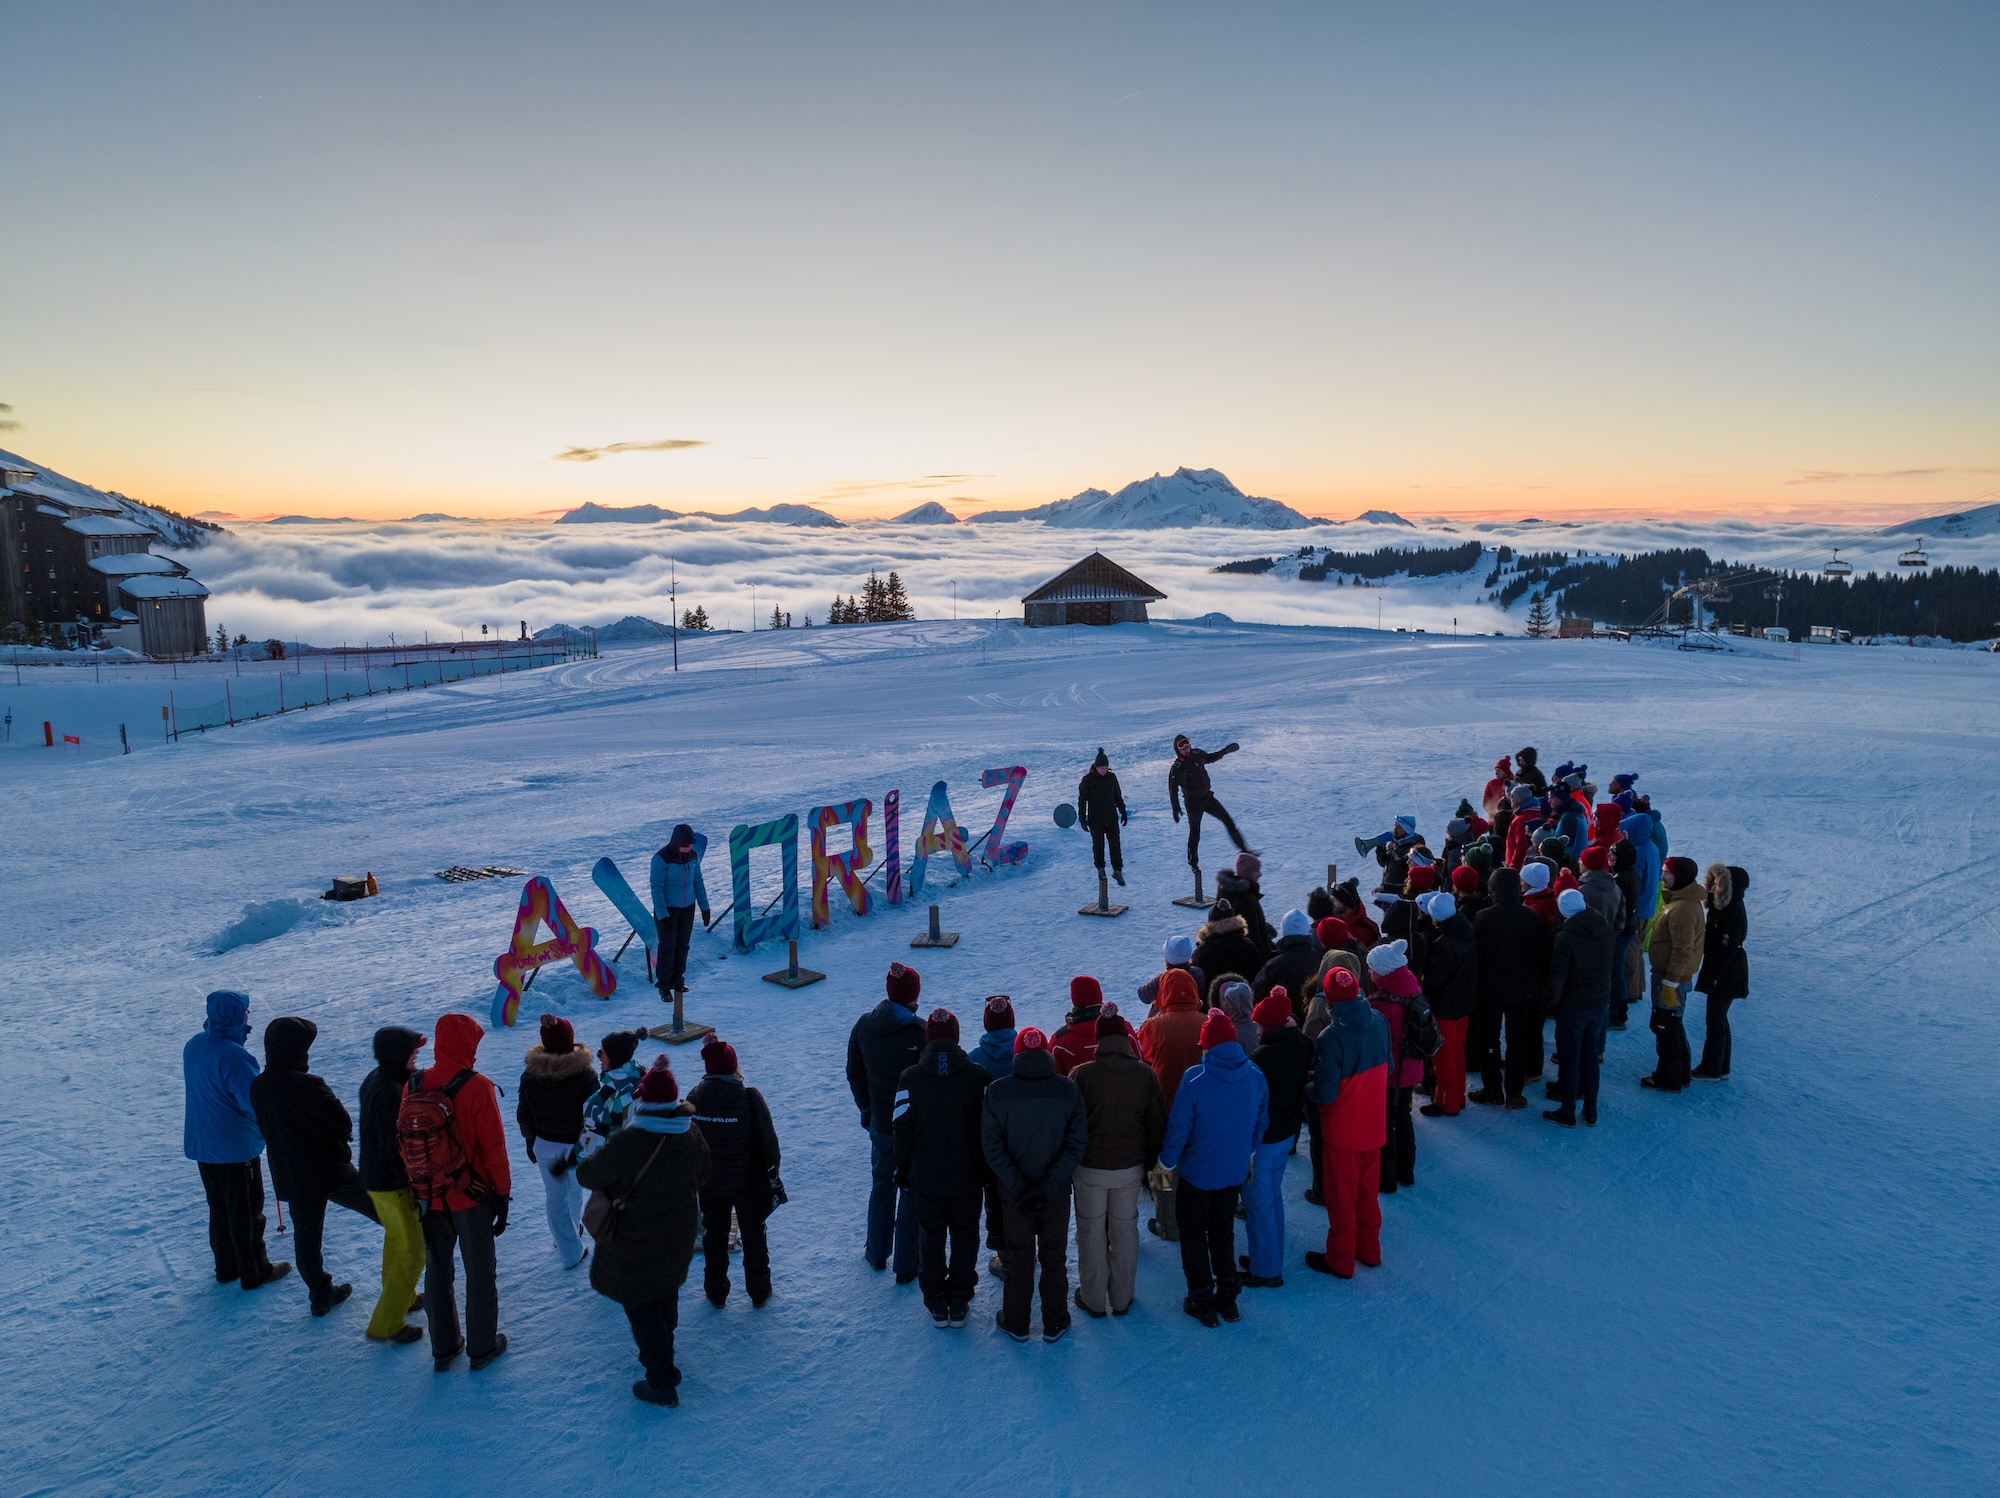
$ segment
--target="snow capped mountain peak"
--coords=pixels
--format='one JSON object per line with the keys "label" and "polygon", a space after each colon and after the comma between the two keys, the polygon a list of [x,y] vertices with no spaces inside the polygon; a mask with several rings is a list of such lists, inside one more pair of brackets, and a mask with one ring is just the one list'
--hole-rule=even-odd
{"label": "snow capped mountain peak", "polygon": [[1050,525],[1071,528],[1155,530],[1175,528],[1220,527],[1251,529],[1295,529],[1311,527],[1315,522],[1278,501],[1246,495],[1218,470],[1178,468],[1170,475],[1159,474],[1128,484],[1114,494],[1098,488],[1089,488],[1067,499],[1025,510],[987,512],[974,518],[982,521],[1041,520]]}
{"label": "snow capped mountain peak", "polygon": [[939,502],[929,501],[895,517],[891,524],[959,524],[957,517]]}
{"label": "snow capped mountain peak", "polygon": [[1409,528],[1416,528],[1412,522],[1392,511],[1371,509],[1355,517],[1355,523],[1369,523],[1391,525]]}

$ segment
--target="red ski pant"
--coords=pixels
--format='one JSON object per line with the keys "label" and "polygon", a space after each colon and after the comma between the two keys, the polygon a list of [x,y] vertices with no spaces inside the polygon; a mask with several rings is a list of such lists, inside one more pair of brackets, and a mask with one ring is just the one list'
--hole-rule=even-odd
{"label": "red ski pant", "polygon": [[1329,1221],[1325,1253],[1329,1266],[1338,1274],[1351,1277],[1357,1260],[1374,1267],[1381,1262],[1380,1232],[1381,1214],[1378,1198],[1381,1149],[1351,1149],[1328,1145],[1324,1148],[1325,1172],[1322,1189]]}
{"label": "red ski pant", "polygon": [[1467,1017],[1453,1020],[1439,1019],[1437,1023],[1441,1038],[1441,1045],[1434,1058],[1436,1080],[1433,1101],[1449,1115],[1455,1115],[1464,1109],[1466,1101],[1466,1066],[1465,1043],[1469,1022]]}

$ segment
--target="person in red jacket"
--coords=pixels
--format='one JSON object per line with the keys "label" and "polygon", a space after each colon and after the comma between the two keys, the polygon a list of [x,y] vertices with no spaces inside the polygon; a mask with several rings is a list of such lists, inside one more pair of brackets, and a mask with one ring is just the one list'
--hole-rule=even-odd
{"label": "person in red jacket", "polygon": [[1508,793],[1513,782],[1511,756],[1502,756],[1495,764],[1493,778],[1488,781],[1483,791],[1482,804],[1486,816],[1490,818]]}
{"label": "person in red jacket", "polygon": [[1377,1198],[1381,1151],[1386,1140],[1387,1094],[1393,1055],[1388,1025],[1362,996],[1353,975],[1342,967],[1327,971],[1323,984],[1331,1021],[1317,1038],[1314,1074],[1307,1088],[1307,1099],[1320,1110],[1325,1160],[1321,1189],[1330,1221],[1324,1253],[1308,1251],[1304,1259],[1310,1270],[1351,1279],[1356,1262],[1378,1268],[1382,1260],[1380,1240],[1381,1210]]}
{"label": "person in red jacket", "polygon": [[1405,941],[1397,940],[1373,947],[1367,960],[1374,988],[1369,1001],[1387,1024],[1393,1059],[1388,1073],[1385,1106],[1386,1133],[1381,1152],[1380,1190],[1387,1195],[1402,1186],[1413,1186],[1416,1144],[1412,1115],[1413,1091],[1423,1080],[1425,1062],[1404,1056],[1403,1043],[1407,1005],[1422,994],[1420,982],[1409,966]]}
{"label": "person in red jacket", "polygon": [[1050,1038],[1051,1057],[1058,1075],[1068,1076],[1079,1066],[1094,1059],[1097,1036],[1097,1022],[1104,999],[1098,979],[1080,974],[1072,979],[1070,987],[1071,1006],[1064,1025]]}
{"label": "person in red jacket", "polygon": [[[1194,980],[1184,969],[1169,968],[1161,976],[1157,1011],[1141,1024],[1137,1036],[1139,1055],[1152,1067],[1161,1087],[1164,1105],[1169,1114],[1185,1071],[1201,1062],[1200,1036],[1203,1017]],[[1176,1173],[1156,1167],[1151,1180],[1155,1209],[1149,1230],[1166,1241],[1179,1241],[1175,1193],[1178,1180]]]}
{"label": "person in red jacket", "polygon": [[[467,1014],[451,1013],[441,1016],[434,1030],[435,1065],[414,1077],[403,1108],[419,1093],[448,1094],[451,1137],[464,1168],[420,1194],[426,1257],[424,1301],[435,1368],[445,1372],[462,1349],[470,1352],[469,1367],[480,1371],[507,1350],[507,1338],[497,1331],[498,1312],[495,1241],[507,1225],[511,1180],[505,1133],[494,1083],[474,1069],[483,1028]],[[466,1300],[463,1334],[454,1287],[454,1250],[464,1263]]]}

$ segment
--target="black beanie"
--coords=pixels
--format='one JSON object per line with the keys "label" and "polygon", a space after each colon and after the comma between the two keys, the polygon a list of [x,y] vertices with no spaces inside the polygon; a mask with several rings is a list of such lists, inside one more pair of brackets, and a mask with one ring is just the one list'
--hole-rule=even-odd
{"label": "black beanie", "polygon": [[1103,767],[1108,768],[1110,763],[1104,749],[1100,746],[1092,763],[1094,767]]}
{"label": "black beanie", "polygon": [[631,1061],[639,1041],[649,1036],[645,1029],[614,1031],[604,1036],[599,1044],[612,1068],[624,1066]]}

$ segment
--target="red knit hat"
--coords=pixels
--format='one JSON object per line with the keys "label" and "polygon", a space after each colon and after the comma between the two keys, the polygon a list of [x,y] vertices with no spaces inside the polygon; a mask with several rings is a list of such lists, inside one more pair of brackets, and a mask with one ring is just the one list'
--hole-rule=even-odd
{"label": "red knit hat", "polygon": [[1512,769],[1511,756],[1503,756],[1495,762],[1494,770],[1501,779],[1512,779]]}
{"label": "red knit hat", "polygon": [[947,1009],[940,1007],[931,1013],[925,1024],[925,1040],[927,1044],[943,1041],[957,1046],[960,1038],[959,1022],[955,1014]]}
{"label": "red knit hat", "polygon": [[1460,896],[1473,894],[1478,892],[1480,881],[1478,871],[1469,865],[1461,864],[1452,871],[1451,882],[1453,890]]}
{"label": "red knit hat", "polygon": [[1436,870],[1434,865],[1414,865],[1408,871],[1405,893],[1409,896],[1414,896],[1434,889],[1436,885]]}
{"label": "red knit hat", "polygon": [[1257,1003],[1252,1012],[1252,1018],[1260,1026],[1266,1028],[1280,1028],[1293,1018],[1290,995],[1283,985],[1274,985],[1265,998]]}
{"label": "red knit hat", "polygon": [[678,1101],[680,1094],[678,1083],[669,1066],[666,1056],[662,1054],[655,1059],[651,1066],[641,1078],[636,1089],[637,1102],[649,1104],[668,1104]]}
{"label": "red knit hat", "polygon": [[570,1021],[550,1013],[543,1013],[539,1021],[541,1046],[545,1052],[555,1056],[567,1056],[575,1047],[574,1031]]}
{"label": "red knit hat", "polygon": [[1201,1049],[1207,1050],[1215,1046],[1234,1041],[1238,1038],[1234,1021],[1218,1007],[1209,1011],[1200,1032],[1199,1043]]}
{"label": "red knit hat", "polygon": [[1049,1047],[1047,1036],[1037,1028],[1030,1026],[1019,1030],[1014,1045],[1014,1054],[1018,1056],[1028,1051],[1047,1051]]}
{"label": "red knit hat", "polygon": [[1626,813],[1614,802],[1607,802],[1595,807],[1594,818],[1599,827],[1616,828]]}
{"label": "red knit hat", "polygon": [[1128,1022],[1122,1018],[1115,1002],[1107,1001],[1100,1009],[1096,1022],[1096,1037],[1099,1042],[1110,1035],[1121,1035],[1131,1038],[1134,1034]]}
{"label": "red knit hat", "polygon": [[1566,890],[1578,889],[1579,885],[1576,876],[1567,869],[1561,869],[1558,874],[1552,886],[1553,891],[1558,897]]}
{"label": "red knit hat", "polygon": [[1585,849],[1579,856],[1579,863],[1585,870],[1604,871],[1609,869],[1610,849],[1604,846],[1593,846]]}
{"label": "red knit hat", "polygon": [[1346,922],[1338,917],[1329,916],[1321,919],[1315,928],[1315,935],[1322,947],[1330,950],[1337,947],[1344,947],[1351,939],[1351,932]]}
{"label": "red knit hat", "polygon": [[716,1036],[711,1036],[703,1043],[700,1054],[704,1070],[707,1075],[722,1077],[734,1075],[739,1071],[739,1061],[733,1046]]}
{"label": "red knit hat", "polygon": [[1070,985],[1070,999],[1072,1008],[1082,1009],[1101,1005],[1103,1001],[1101,986],[1096,978],[1086,975],[1080,975],[1072,978]]}
{"label": "red knit hat", "polygon": [[1358,980],[1350,970],[1343,966],[1337,966],[1328,970],[1323,981],[1323,991],[1329,1003],[1338,1003],[1356,998],[1360,991]]}
{"label": "red knit hat", "polygon": [[890,999],[906,1008],[914,1009],[918,1003],[921,991],[921,978],[915,970],[898,962],[890,964],[885,981],[886,992]]}

